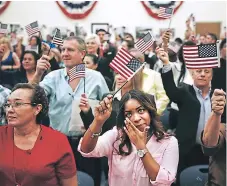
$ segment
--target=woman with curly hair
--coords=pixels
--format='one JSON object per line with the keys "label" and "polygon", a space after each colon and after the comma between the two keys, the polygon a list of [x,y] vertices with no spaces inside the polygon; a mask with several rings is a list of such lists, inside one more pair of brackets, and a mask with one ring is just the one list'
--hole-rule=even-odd
{"label": "woman with curly hair", "polygon": [[154,103],[147,95],[140,91],[136,90],[131,90],[122,97],[120,103],[120,107],[117,117],[117,122],[116,126],[99,137],[101,133],[103,125],[110,115],[112,111],[112,101],[113,99],[111,95],[106,96],[95,109],[94,120],[86,132],[78,148],[82,155],[86,157],[100,157],[104,156],[108,157],[109,171],[109,186],[124,186],[128,185],[133,186],[149,186],[153,185],[168,186],[174,182],[177,170],[179,156],[178,149],[178,144],[176,138],[165,133],[161,124],[158,119],[156,109]]}
{"label": "woman with curly hair", "polygon": [[26,83],[16,84],[4,106],[8,123],[8,125],[2,126],[0,128],[0,180],[1,186],[38,186],[42,185],[49,186],[77,186],[76,167],[74,156],[66,136],[65,136],[59,132],[45,126],[41,125],[41,120],[48,112],[48,100],[44,91],[40,86]]}

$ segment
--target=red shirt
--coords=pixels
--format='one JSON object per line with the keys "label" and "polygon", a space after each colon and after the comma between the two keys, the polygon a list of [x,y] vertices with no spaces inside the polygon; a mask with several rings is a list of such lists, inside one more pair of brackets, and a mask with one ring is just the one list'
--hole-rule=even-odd
{"label": "red shirt", "polygon": [[71,148],[67,139],[65,135],[59,132],[45,126],[41,126],[42,129],[33,148],[30,150],[24,150],[20,149],[14,145],[13,134],[13,127],[9,126],[1,126],[0,129],[0,186],[15,186],[17,182],[21,186],[60,186],[59,179],[65,179],[73,177],[76,173],[76,166],[73,154]]}

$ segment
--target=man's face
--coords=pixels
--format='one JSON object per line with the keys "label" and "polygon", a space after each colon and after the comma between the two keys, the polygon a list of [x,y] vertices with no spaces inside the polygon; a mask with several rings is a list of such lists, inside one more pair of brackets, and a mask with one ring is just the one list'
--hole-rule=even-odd
{"label": "man's face", "polygon": [[205,44],[205,36],[200,36],[200,44]]}
{"label": "man's face", "polygon": [[82,60],[85,54],[85,51],[81,51],[78,49],[79,45],[79,43],[75,40],[65,40],[63,44],[61,56],[64,63],[66,67],[70,69],[74,67],[74,66],[82,63]]}
{"label": "man's face", "polygon": [[212,79],[212,68],[206,68],[202,69],[196,69],[192,71],[192,77],[194,81],[195,86],[199,88],[203,88],[210,87],[210,83]]}
{"label": "man's face", "polygon": [[208,44],[215,43],[215,39],[214,41],[213,38],[209,35],[206,36],[206,42],[205,40],[206,44]]}
{"label": "man's face", "polygon": [[104,31],[100,31],[96,34],[99,36],[101,44],[102,43],[105,41],[104,38],[104,37],[106,33]]}

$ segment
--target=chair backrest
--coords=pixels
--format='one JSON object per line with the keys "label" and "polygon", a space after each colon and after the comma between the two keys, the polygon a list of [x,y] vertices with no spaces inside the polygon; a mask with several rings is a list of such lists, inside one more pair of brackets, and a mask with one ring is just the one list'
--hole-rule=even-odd
{"label": "chair backrest", "polygon": [[197,166],[192,166],[185,169],[181,172],[180,177],[180,186],[204,186],[208,179],[208,165],[195,165]]}
{"label": "chair backrest", "polygon": [[94,182],[93,178],[86,173],[79,171],[77,171],[78,182],[78,186],[94,186]]}

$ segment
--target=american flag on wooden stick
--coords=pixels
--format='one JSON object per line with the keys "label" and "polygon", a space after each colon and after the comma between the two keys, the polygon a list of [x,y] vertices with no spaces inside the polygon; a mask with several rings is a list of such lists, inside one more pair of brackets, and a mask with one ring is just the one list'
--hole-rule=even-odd
{"label": "american flag on wooden stick", "polygon": [[81,64],[79,64],[74,67],[68,71],[69,81],[70,82],[77,78],[84,78],[85,76],[85,64],[83,63]]}
{"label": "american flag on wooden stick", "polygon": [[208,68],[214,68],[219,67],[219,50],[216,43],[212,44],[205,44],[188,46],[184,46],[183,49],[184,61],[185,59],[186,67],[189,69]]}
{"label": "american flag on wooden stick", "polygon": [[63,41],[61,35],[60,29],[56,28],[56,30],[55,34],[53,38],[53,42],[52,40],[53,44],[54,44],[62,46],[63,45]]}
{"label": "american flag on wooden stick", "polygon": [[38,21],[36,21],[31,23],[25,27],[26,31],[27,32],[29,36],[33,36],[32,35],[37,33],[41,31],[40,30],[38,26]]}
{"label": "american flag on wooden stick", "polygon": [[6,24],[4,24],[0,23],[0,33],[2,34],[6,34],[7,33],[7,29],[8,25]]}
{"label": "american flag on wooden stick", "polygon": [[128,81],[142,68],[143,64],[126,51],[124,48],[121,48],[115,57],[109,65],[116,73],[118,73]]}
{"label": "american flag on wooden stick", "polygon": [[173,14],[174,9],[173,8],[169,8],[160,7],[159,6],[158,17],[164,18],[168,19],[166,18],[171,18]]}
{"label": "american flag on wooden stick", "polygon": [[144,36],[144,37],[140,39],[135,43],[135,47],[142,53],[143,53],[151,47],[154,41],[154,37],[152,35],[150,31]]}

